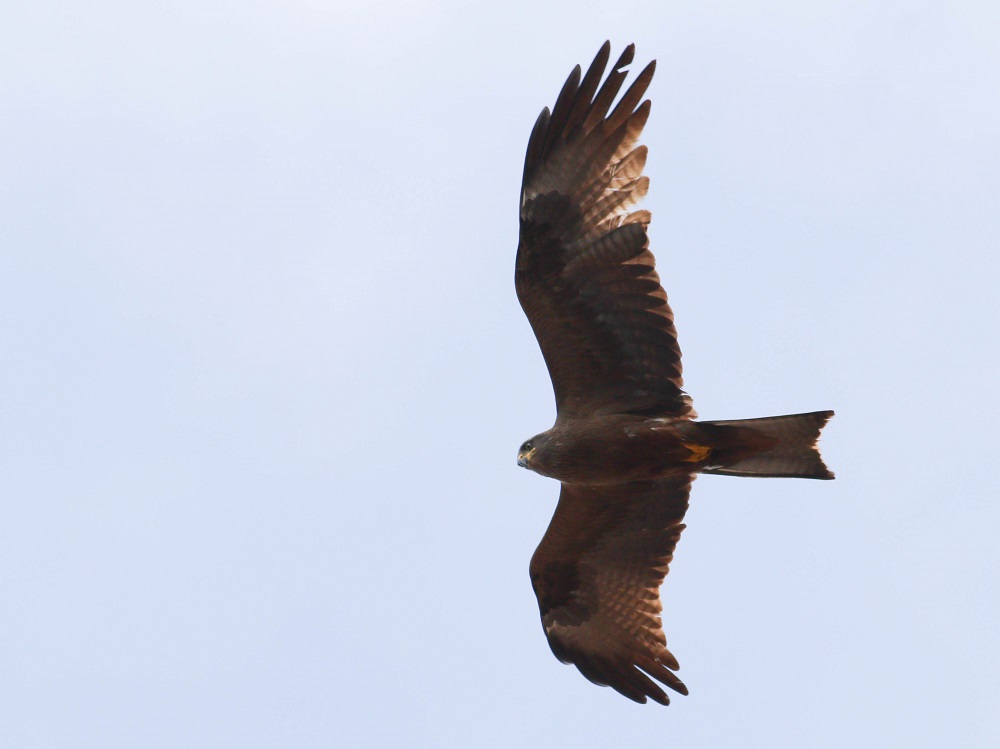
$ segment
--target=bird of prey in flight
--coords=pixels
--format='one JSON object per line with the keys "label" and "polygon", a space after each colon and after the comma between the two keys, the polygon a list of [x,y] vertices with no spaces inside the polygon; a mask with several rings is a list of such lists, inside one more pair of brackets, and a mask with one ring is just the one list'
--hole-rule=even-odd
{"label": "bird of prey in flight", "polygon": [[649,182],[642,174],[648,149],[637,144],[651,108],[644,95],[654,73],[655,61],[642,70],[612,109],[635,53],[629,45],[604,79],[611,46],[606,42],[585,75],[575,66],[551,110],[544,108],[533,127],[527,149],[520,200],[520,228],[515,277],[517,296],[539,343],[554,389],[558,415],[552,428],[522,443],[517,464],[561,482],[561,493],[553,518],[530,563],[530,575],[549,645],[559,661],[574,664],[586,678],[638,702],[670,703],[660,684],[687,695],[662,629],[659,591],[683,527],[692,482],[698,473],[764,477],[833,478],[817,450],[817,440],[832,411],[732,421],[697,421],[690,397],[682,390],[681,359],[672,312],[654,266],[647,235],[650,212],[632,208],[646,194]]}

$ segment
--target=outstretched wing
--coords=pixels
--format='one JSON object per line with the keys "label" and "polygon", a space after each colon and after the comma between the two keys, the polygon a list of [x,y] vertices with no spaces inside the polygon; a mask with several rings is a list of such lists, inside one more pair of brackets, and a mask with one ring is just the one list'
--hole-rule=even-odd
{"label": "outstretched wing", "polygon": [[609,57],[610,45],[605,43],[582,81],[578,65],[565,84],[552,111],[543,110],[534,127],[527,150],[521,194],[520,235],[515,277],[517,295],[539,342],[553,383],[559,416],[575,416],[611,413],[694,416],[688,396],[682,390],[681,362],[672,313],[656,273],[646,231],[650,218],[649,211],[629,211],[648,191],[648,178],[642,175],[647,149],[636,144],[650,111],[650,101],[640,102],[653,76],[655,61],[641,72],[613,110],[608,112],[628,73],[622,70],[633,60],[634,46],[627,47],[598,91]]}
{"label": "outstretched wing", "polygon": [[643,703],[649,698],[666,706],[670,701],[654,679],[684,695],[688,689],[671,670],[678,670],[677,661],[667,648],[661,625],[659,591],[681,532],[693,476],[606,486],[563,485],[558,505],[547,531],[530,562],[530,574],[550,648],[560,661],[573,664],[593,683],[610,686],[632,700]]}

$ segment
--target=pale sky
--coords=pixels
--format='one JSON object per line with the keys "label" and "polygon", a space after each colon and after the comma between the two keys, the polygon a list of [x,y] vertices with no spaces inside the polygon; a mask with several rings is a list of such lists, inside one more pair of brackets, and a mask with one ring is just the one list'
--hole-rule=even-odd
{"label": "pale sky", "polygon": [[[293,747],[994,747],[1000,744],[1000,504],[996,489],[1000,307],[1000,6],[991,2],[502,2],[335,2],[59,3],[9,3],[0,32],[0,489],[0,744],[22,748]],[[834,408],[822,445],[836,482],[700,477],[663,596],[665,633],[691,693],[667,707],[635,705],[551,657],[526,570],[554,508],[559,485],[516,467],[517,445],[551,424],[555,409],[546,370],[512,289],[519,181],[530,127],[577,63],[587,66],[604,40],[637,44],[636,68],[657,58],[648,128],[652,249],[677,319],[688,390],[704,419],[731,419]]]}

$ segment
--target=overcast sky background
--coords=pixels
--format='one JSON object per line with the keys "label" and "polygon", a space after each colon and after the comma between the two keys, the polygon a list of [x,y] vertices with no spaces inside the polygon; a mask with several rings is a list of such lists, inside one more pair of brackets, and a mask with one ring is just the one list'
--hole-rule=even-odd
{"label": "overcast sky background", "polygon": [[[1000,171],[1000,6],[991,2],[366,2],[32,2],[5,5],[0,59],[0,743],[13,747],[543,747],[996,747],[1000,738],[1000,499],[997,494]],[[554,509],[558,485],[516,467],[516,446],[550,425],[555,412],[546,370],[512,287],[519,182],[529,129],[576,63],[588,64],[604,39],[637,43],[637,66],[658,59],[648,128],[652,249],[678,321],[687,385],[703,418],[739,418],[835,408],[822,445],[836,482],[700,478],[664,594],[666,635],[691,692],[668,707],[635,705],[555,661],[543,637],[526,567]]]}

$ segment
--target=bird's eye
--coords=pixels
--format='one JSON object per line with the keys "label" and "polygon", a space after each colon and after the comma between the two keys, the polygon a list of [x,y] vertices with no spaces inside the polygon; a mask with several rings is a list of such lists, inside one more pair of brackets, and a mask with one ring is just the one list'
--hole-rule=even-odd
{"label": "bird's eye", "polygon": [[521,449],[522,452],[526,452],[530,451],[533,447],[533,445],[531,441],[527,441],[522,444]]}

